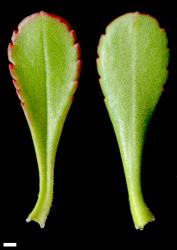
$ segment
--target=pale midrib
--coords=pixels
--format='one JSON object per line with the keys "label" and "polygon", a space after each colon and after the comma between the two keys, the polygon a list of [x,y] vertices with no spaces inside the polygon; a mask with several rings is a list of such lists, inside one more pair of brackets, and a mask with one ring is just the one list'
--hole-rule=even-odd
{"label": "pale midrib", "polygon": [[[130,38],[131,62],[131,92],[133,93],[130,93],[131,97],[131,116],[130,124],[131,124],[129,133],[130,143],[130,150],[129,148],[130,156],[130,164],[132,164],[134,165],[134,157],[135,157],[134,153],[133,153],[136,148],[136,137],[135,133],[136,127],[136,70],[137,58],[136,41],[137,43],[135,29],[133,28],[134,24],[133,22],[131,23],[129,31]],[[130,167],[130,171],[131,171],[134,166],[131,166]]]}
{"label": "pale midrib", "polygon": [[42,24],[42,44],[43,54],[44,64],[45,86],[45,91],[46,107],[46,150],[45,154],[46,160],[46,168],[47,170],[48,162],[48,87],[47,89],[48,83],[48,74],[47,59],[47,55],[48,53],[46,44],[45,27],[45,21],[43,21]]}

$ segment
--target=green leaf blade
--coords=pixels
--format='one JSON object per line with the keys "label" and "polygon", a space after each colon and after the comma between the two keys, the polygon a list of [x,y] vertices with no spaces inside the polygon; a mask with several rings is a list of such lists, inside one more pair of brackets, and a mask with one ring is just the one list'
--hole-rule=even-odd
{"label": "green leaf blade", "polygon": [[99,43],[98,52],[99,57],[97,61],[97,66],[100,77],[100,83],[105,99],[106,106],[115,131],[120,150],[124,168],[129,195],[130,205],[134,223],[137,228],[143,228],[145,224],[155,219],[154,218],[144,201],[142,194],[140,181],[141,161],[145,134],[149,120],[162,92],[163,85],[167,78],[168,53],[166,33],[160,29],[156,20],[149,16],[136,13],[129,13],[118,18],[109,25],[106,30],[106,34],[102,36]]}
{"label": "green leaf blade", "polygon": [[52,202],[53,194],[53,180],[55,157],[59,139],[61,134],[64,123],[71,104],[73,95],[77,87],[77,82],[79,75],[80,62],[79,57],[79,46],[75,42],[75,33],[69,26],[64,19],[50,15],[44,11],[27,17],[19,26],[19,31],[14,33],[12,39],[13,44],[10,45],[8,51],[9,59],[12,63],[11,67],[11,73],[14,79],[18,94],[21,100],[23,109],[29,125],[31,132],[38,162],[40,182],[40,190],[38,200],[36,205],[32,212],[27,219],[28,221],[33,220],[37,221],[43,228]]}

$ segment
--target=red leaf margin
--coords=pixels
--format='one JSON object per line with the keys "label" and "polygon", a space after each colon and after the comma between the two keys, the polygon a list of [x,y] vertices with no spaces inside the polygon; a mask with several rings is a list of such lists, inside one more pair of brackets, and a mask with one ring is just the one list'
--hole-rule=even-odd
{"label": "red leaf margin", "polygon": [[[9,66],[9,70],[13,80],[12,81],[14,86],[16,90],[17,95],[20,100],[22,108],[24,109],[25,102],[20,92],[20,86],[15,70],[15,63],[12,58],[11,53],[14,46],[15,46],[16,40],[24,26],[29,22],[38,16],[48,16],[51,18],[56,19],[59,23],[63,23],[66,27],[67,29],[70,33],[72,37],[73,41],[73,46],[75,46],[77,51],[77,56],[76,61],[77,59],[77,68],[76,73],[74,78],[74,82],[76,89],[79,82],[79,79],[81,71],[81,64],[82,66],[81,59],[81,52],[80,45],[81,44],[77,43],[77,40],[75,31],[71,28],[70,24],[63,18],[59,16],[54,14],[41,11],[42,12],[35,13],[23,19],[19,24],[16,31],[15,29],[12,35],[11,41],[8,46],[8,52],[7,50],[8,56],[9,62],[10,62]],[[73,101],[74,97],[73,98],[72,96],[71,101]]]}

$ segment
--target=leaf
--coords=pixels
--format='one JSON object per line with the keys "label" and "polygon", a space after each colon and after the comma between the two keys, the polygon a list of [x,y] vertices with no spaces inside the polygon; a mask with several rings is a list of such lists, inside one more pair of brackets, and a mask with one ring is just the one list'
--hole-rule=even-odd
{"label": "leaf", "polygon": [[80,66],[79,53],[79,45],[75,43],[75,33],[70,27],[64,19],[44,12],[40,12],[32,15],[24,19],[18,27],[18,31],[14,31],[12,38],[12,43],[9,44],[8,51],[8,56],[11,63],[10,70],[17,93],[21,101],[21,104],[30,128],[35,149],[39,171],[40,184],[38,200],[33,210],[27,218],[27,222],[32,220],[38,222],[43,229],[51,206],[53,197],[54,167],[57,148],[59,140],[65,120],[73,99],[73,95],[77,87]]}
{"label": "leaf", "polygon": [[168,51],[167,46],[167,39],[164,30],[160,29],[157,21],[153,18],[147,15],[140,14],[138,12],[126,14],[114,20],[106,29],[106,34],[101,37],[98,48],[98,53],[97,66],[100,77],[100,82],[103,93],[105,97],[105,102],[110,118],[112,122],[119,146],[123,164],[129,196],[130,208],[136,229],[143,229],[144,225],[154,220],[154,217],[146,205],[142,194],[140,177],[141,169],[142,153],[146,130],[154,109],[162,92],[163,86],[167,78]]}

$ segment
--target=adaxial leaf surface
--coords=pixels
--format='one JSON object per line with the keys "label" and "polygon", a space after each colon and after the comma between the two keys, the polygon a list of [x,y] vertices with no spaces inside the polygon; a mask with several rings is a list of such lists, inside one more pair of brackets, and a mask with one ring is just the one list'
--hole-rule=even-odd
{"label": "adaxial leaf surface", "polygon": [[142,229],[147,222],[154,220],[154,217],[146,205],[144,201],[141,189],[140,176],[140,170],[143,146],[145,134],[149,120],[162,92],[163,86],[167,78],[168,51],[167,46],[167,38],[165,32],[159,26],[155,19],[147,15],[141,14],[137,13],[129,13],[122,16],[113,21],[106,29],[106,34],[101,37],[98,49],[98,53],[99,57],[97,61],[97,65],[100,78],[100,82],[103,93],[105,97],[105,103],[111,119],[115,132],[119,146],[123,163],[128,189],[130,205],[135,227]]}
{"label": "adaxial leaf surface", "polygon": [[19,98],[30,128],[37,158],[39,170],[40,184],[40,188],[38,200],[35,207],[29,216],[27,221],[33,220],[38,222],[43,228],[52,203],[53,191],[53,183],[54,165],[57,147],[65,119],[72,102],[72,97],[77,87],[77,82],[79,74],[80,63],[79,56],[79,46],[75,42],[75,33],[64,19],[44,12],[40,12],[32,15],[24,19],[20,24],[17,31],[13,32],[12,41],[8,48],[8,56],[11,63],[10,70]]}

